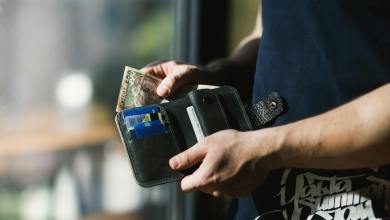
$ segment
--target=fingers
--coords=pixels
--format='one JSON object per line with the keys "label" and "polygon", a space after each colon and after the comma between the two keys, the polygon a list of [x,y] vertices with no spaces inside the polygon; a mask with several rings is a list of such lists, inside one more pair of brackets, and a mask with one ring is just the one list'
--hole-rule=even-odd
{"label": "fingers", "polygon": [[196,171],[192,174],[184,177],[181,181],[181,187],[182,191],[187,192],[191,192],[199,189],[202,185],[201,181],[202,177],[201,173],[198,168],[198,170]]}
{"label": "fingers", "polygon": [[210,179],[212,178],[207,178],[207,173],[205,173],[204,168],[200,167],[199,169],[192,174],[184,177],[181,182],[181,187],[182,191],[187,192],[192,192],[198,190],[199,190],[212,195],[216,197],[223,195],[224,194],[220,191],[222,190],[217,189],[215,183]]}
{"label": "fingers", "polygon": [[162,81],[157,88],[156,93],[161,97],[165,97],[171,94],[174,88],[177,81],[177,77],[174,75],[167,75]]}
{"label": "fingers", "polygon": [[159,85],[156,90],[157,94],[161,97],[165,97],[169,96],[172,92],[175,86],[177,79],[177,77],[172,74],[170,74],[172,70],[171,69],[173,68],[167,68],[167,66],[172,66],[171,62],[158,62],[156,63],[152,63],[141,69],[141,71],[142,71],[149,74],[155,75],[163,79]]}
{"label": "fingers", "polygon": [[199,190],[217,197],[224,195],[221,190],[225,186],[220,184],[221,183],[217,176],[219,176],[214,174],[215,168],[213,168],[213,161],[212,157],[205,158],[208,153],[200,148],[207,145],[203,144],[201,145],[196,145],[183,153],[178,155],[171,159],[170,163],[171,167],[178,164],[173,164],[173,162],[177,162],[182,161],[182,165],[185,167],[191,166],[203,160],[201,164],[197,170],[193,173],[184,177],[181,181],[181,187],[182,191],[187,192],[192,192],[196,190]]}
{"label": "fingers", "polygon": [[146,65],[144,68],[147,68],[159,65],[160,64],[168,62],[168,60],[157,60],[155,61],[154,61]]}
{"label": "fingers", "polygon": [[163,67],[164,63],[157,63],[159,64],[149,66],[149,65],[141,69],[141,71],[146,73],[149,74],[154,75],[161,78],[164,78],[165,76],[166,75]]}
{"label": "fingers", "polygon": [[143,71],[143,72],[155,75],[161,78],[163,78],[173,72],[174,69],[182,63],[180,63],[176,61],[174,61],[158,60],[147,65],[140,70]]}
{"label": "fingers", "polygon": [[200,162],[205,157],[206,153],[206,149],[205,145],[201,145],[197,144],[192,147],[181,153],[171,158],[169,162],[171,168],[176,170],[179,169],[185,169],[190,167]]}
{"label": "fingers", "polygon": [[187,65],[181,65],[171,66],[174,64],[170,64],[163,67],[163,68],[166,74],[166,76],[162,82],[161,82],[156,91],[158,95],[162,97],[166,97],[172,94],[178,88],[190,80],[190,76],[193,71],[193,66]]}
{"label": "fingers", "polygon": [[165,97],[169,96],[178,88],[185,83],[190,80],[190,76],[193,72],[194,66],[180,63],[175,61],[169,61],[167,62],[160,61],[149,64],[141,70],[147,73],[152,74],[164,79],[162,81],[159,85],[156,91],[160,97]]}
{"label": "fingers", "polygon": [[173,74],[170,74],[172,70],[171,69],[173,68],[167,68],[167,66],[171,66],[173,64],[169,64],[172,62],[165,62],[160,61],[149,64],[140,70],[142,71],[149,74],[155,75],[161,78],[163,78],[162,82],[160,83],[156,90],[157,94],[161,97],[166,97],[170,95],[173,90],[174,87],[177,80],[177,76],[176,78]]}
{"label": "fingers", "polygon": [[212,194],[214,197],[219,197],[223,194],[219,191],[213,191]]}
{"label": "fingers", "polygon": [[211,187],[217,182],[213,177],[213,171],[212,164],[205,158],[202,162],[202,163],[196,171],[192,174],[184,177],[181,182],[181,187],[184,192],[191,192],[195,190],[201,190],[211,194],[214,191],[209,187]]}

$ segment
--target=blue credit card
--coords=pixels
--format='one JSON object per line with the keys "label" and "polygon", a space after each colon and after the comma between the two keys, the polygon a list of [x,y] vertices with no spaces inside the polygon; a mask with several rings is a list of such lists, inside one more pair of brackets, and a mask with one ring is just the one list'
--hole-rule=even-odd
{"label": "blue credit card", "polygon": [[162,120],[160,112],[160,108],[157,106],[143,106],[145,107],[140,107],[129,109],[124,110],[123,113],[123,119],[126,125],[128,131],[134,129],[134,126],[137,124],[150,121],[153,120]]}
{"label": "blue credit card", "polygon": [[127,130],[132,130],[138,124],[152,121],[157,120],[161,121],[162,124],[163,122],[162,117],[160,113],[151,113],[153,114],[148,114],[134,115],[128,116],[124,118],[124,121],[127,128]]}
{"label": "blue credit card", "polygon": [[160,108],[157,106],[150,105],[152,106],[135,107],[137,108],[127,109],[123,110],[122,116],[126,126],[127,130],[130,134],[133,139],[137,139],[159,134],[165,133],[166,129],[160,112]]}
{"label": "blue credit card", "polygon": [[128,109],[123,110],[123,117],[131,116],[135,115],[150,114],[156,113],[160,112],[160,108],[157,106],[153,106],[147,106],[139,107]]}
{"label": "blue credit card", "polygon": [[155,121],[143,122],[145,123],[140,123],[134,126],[134,128],[131,132],[133,139],[138,139],[147,137],[160,134],[166,133],[166,129],[164,124],[159,120],[153,120]]}

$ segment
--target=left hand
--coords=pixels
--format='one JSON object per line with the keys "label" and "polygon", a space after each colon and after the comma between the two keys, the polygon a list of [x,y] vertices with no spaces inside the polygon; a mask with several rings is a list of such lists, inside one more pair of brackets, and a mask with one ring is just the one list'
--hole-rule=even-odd
{"label": "left hand", "polygon": [[250,195],[265,178],[272,167],[272,160],[274,140],[265,129],[264,130],[245,132],[241,132],[234,130],[227,130],[221,131],[207,137],[192,147],[181,153],[173,157],[169,162],[172,169],[179,170],[188,168],[201,162],[199,168],[193,173],[183,178],[181,182],[181,187],[183,191],[188,192],[199,190],[217,196],[223,195],[230,197],[236,197]]}

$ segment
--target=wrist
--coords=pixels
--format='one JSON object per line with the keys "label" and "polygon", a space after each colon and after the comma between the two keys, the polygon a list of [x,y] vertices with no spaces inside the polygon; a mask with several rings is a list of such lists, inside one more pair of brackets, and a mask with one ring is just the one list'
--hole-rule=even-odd
{"label": "wrist", "polygon": [[253,131],[253,138],[252,142],[254,147],[254,155],[256,155],[258,163],[262,166],[266,165],[269,170],[284,168],[287,167],[286,158],[287,158],[286,154],[285,145],[287,137],[287,129],[280,127],[276,127],[274,128],[270,128]]}
{"label": "wrist", "polygon": [[290,147],[289,141],[292,131],[291,126],[287,125],[283,126],[272,128],[272,129],[275,134],[277,142],[276,146],[275,157],[277,161],[277,168],[287,168],[291,167],[291,166],[290,162],[294,155],[293,152]]}

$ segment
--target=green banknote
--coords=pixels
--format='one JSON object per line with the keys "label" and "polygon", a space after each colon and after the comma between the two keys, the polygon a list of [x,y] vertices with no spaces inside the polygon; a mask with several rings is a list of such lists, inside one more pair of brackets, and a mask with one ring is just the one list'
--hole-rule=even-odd
{"label": "green banknote", "polygon": [[159,103],[161,102],[162,98],[157,95],[156,91],[157,87],[161,81],[161,79],[157,77],[150,74],[147,74],[141,71],[131,67],[126,67],[124,73],[117,105],[116,110],[118,112],[124,109],[142,106],[145,105]]}

